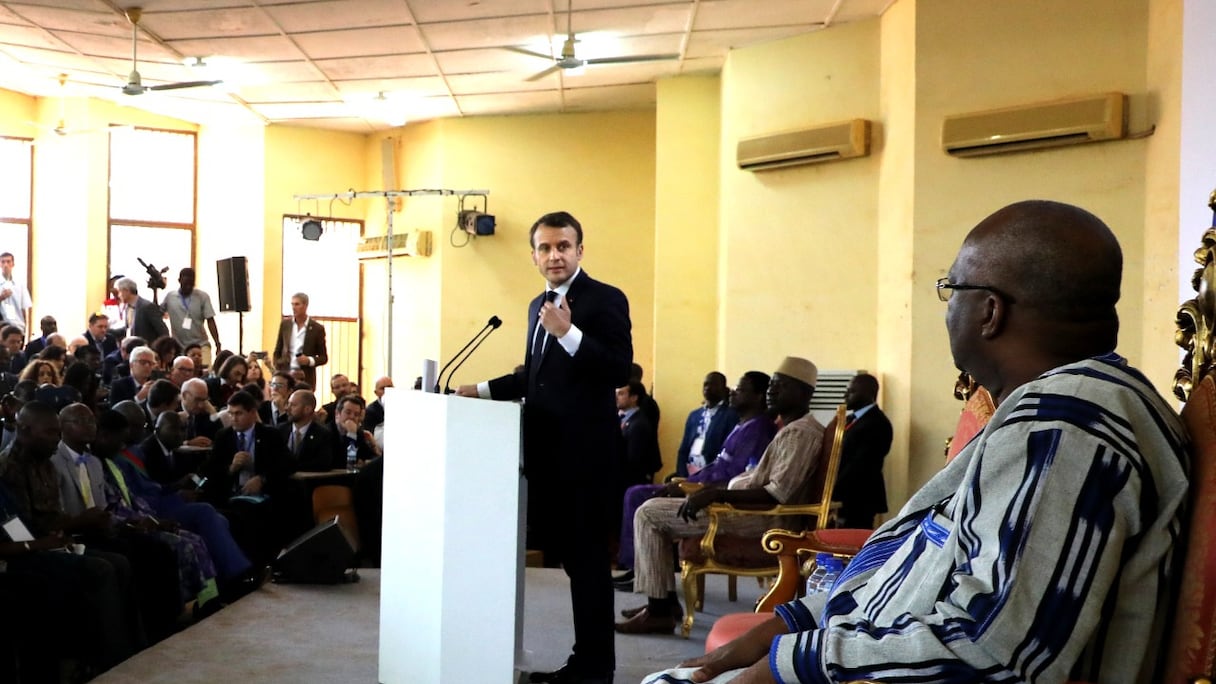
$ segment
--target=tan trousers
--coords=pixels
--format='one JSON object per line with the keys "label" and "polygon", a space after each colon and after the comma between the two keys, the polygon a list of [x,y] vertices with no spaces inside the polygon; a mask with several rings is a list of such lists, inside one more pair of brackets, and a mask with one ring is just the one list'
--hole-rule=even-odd
{"label": "tan trousers", "polygon": [[[675,589],[675,561],[671,550],[674,540],[690,537],[700,538],[708,528],[709,515],[702,510],[692,522],[686,522],[676,513],[684,502],[684,498],[654,498],[645,502],[637,511],[634,518],[635,552],[635,592],[644,594],[650,598],[664,598]],[[758,537],[773,525],[773,518],[766,516],[735,516],[720,521],[718,533],[727,532],[733,534],[754,534]]]}

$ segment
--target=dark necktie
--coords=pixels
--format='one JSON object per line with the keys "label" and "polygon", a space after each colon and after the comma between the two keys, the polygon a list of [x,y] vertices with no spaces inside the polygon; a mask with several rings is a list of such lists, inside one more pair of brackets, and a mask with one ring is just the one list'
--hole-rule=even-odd
{"label": "dark necktie", "polygon": [[[538,319],[534,337],[533,352],[533,366],[537,367],[546,350],[549,337],[548,333],[543,327]],[[544,295],[545,302],[552,303],[556,299],[558,295],[555,291],[549,290]]]}
{"label": "dark necktie", "polygon": [[246,437],[244,432],[236,432],[237,442],[237,452],[246,451]]}

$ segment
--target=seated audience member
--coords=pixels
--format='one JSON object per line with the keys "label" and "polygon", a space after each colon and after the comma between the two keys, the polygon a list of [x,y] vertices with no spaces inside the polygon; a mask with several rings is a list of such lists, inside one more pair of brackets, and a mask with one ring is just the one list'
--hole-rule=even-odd
{"label": "seated audience member", "polygon": [[193,365],[194,377],[201,378],[205,376],[206,364],[203,348],[200,344],[194,343],[184,346],[183,354],[191,359]]}
{"label": "seated audience member", "polygon": [[271,376],[267,386],[269,398],[259,406],[259,416],[262,422],[268,425],[277,426],[292,422],[288,413],[288,401],[292,391],[293,382],[289,374],[279,370]]}
{"label": "seated audience member", "polygon": [[163,378],[154,381],[144,404],[148,419],[147,432],[151,432],[159,416],[167,412],[176,412],[181,406],[180,396],[181,392],[180,388],[169,380]]}
{"label": "seated audience member", "polygon": [[109,330],[110,324],[107,316],[100,313],[95,313],[90,315],[87,328],[83,335],[89,345],[93,346],[103,358],[119,350],[119,345],[117,339]]}
{"label": "seated audience member", "polygon": [[[217,375],[207,380],[210,402],[216,406],[225,406],[232,395],[240,390],[243,385],[248,368],[246,360],[239,356],[231,355],[221,364]],[[261,402],[256,396],[255,401]]]}
{"label": "seated audience member", "polygon": [[99,386],[102,378],[102,357],[96,348],[89,345],[85,345],[76,348],[72,354],[75,364],[85,364],[98,379]]}
{"label": "seated audience member", "polygon": [[53,316],[47,315],[40,320],[40,324],[41,336],[31,339],[26,345],[23,350],[27,359],[31,358],[41,351],[47,344],[46,340],[49,335],[57,332],[57,321]]}
{"label": "seated audience member", "polygon": [[[132,490],[137,484],[135,477],[128,482],[127,476],[114,459],[118,454],[122,439],[115,437],[100,450],[93,448],[92,443],[97,441],[97,419],[80,403],[62,410],[63,440],[61,452],[66,445],[76,457],[85,454],[99,460],[105,477],[104,502],[116,522],[172,547],[177,559],[177,575],[182,607],[194,600],[200,606],[217,597],[216,569],[203,539],[194,533],[183,529],[174,521],[159,519],[150,503]],[[124,429],[127,420],[122,419]]]}
{"label": "seated audience member", "polygon": [[896,673],[901,681],[1027,681],[1152,682],[1179,569],[1176,539],[1183,538],[1189,458],[1184,427],[1171,406],[1144,376],[1116,354],[1122,255],[1116,237],[1100,219],[1077,207],[1049,201],[1026,201],[1007,206],[981,221],[967,236],[947,276],[938,282],[954,364],[990,391],[998,408],[983,431],[871,536],[828,593],[818,593],[778,608],[776,616],[725,647],[685,663],[687,669],[650,676],[647,681],[719,681],[826,681],[833,678],[882,679]]}
{"label": "seated audience member", "polygon": [[115,379],[110,385],[109,396],[111,406],[125,400],[134,400],[141,401],[145,399],[154,382],[153,373],[155,369],[156,359],[155,352],[146,346],[139,346],[130,351],[129,357],[130,371],[129,375]]}
{"label": "seated audience member", "polygon": [[335,427],[338,401],[345,396],[352,394],[351,389],[351,382],[347,376],[339,373],[332,376],[330,381],[331,391],[334,398],[332,402],[323,405],[317,412],[321,417],[321,419],[332,431]]}
{"label": "seated audience member", "polygon": [[292,455],[299,471],[323,471],[345,466],[345,452],[343,452],[342,466],[337,465],[335,457],[334,438],[333,433],[324,425],[315,421],[316,398],[312,391],[298,390],[291,394],[287,407],[291,422],[277,426]]}
{"label": "seated audience member", "polygon": [[373,434],[361,429],[365,404],[363,398],[356,395],[347,395],[338,400],[335,409],[337,415],[334,430],[332,468],[344,468],[347,464],[347,452],[349,445],[354,444],[356,448],[356,461],[360,466],[380,456]]}
{"label": "seated audience member", "polygon": [[841,449],[841,461],[834,487],[833,499],[842,503],[837,516],[837,527],[861,529],[873,528],[876,515],[888,512],[882,468],[884,459],[891,447],[893,436],[891,423],[876,403],[879,389],[878,379],[868,374],[859,374],[851,380],[846,390],[845,403],[849,412],[847,425]]}
{"label": "seated audience member", "polygon": [[74,359],[76,350],[81,347],[90,346],[88,340],[82,336],[77,336],[68,341],[67,348],[67,355],[70,360]]}
{"label": "seated audience member", "polygon": [[[45,533],[28,542],[13,542],[0,533],[0,559],[7,567],[0,577],[0,606],[6,616],[21,615],[21,621],[3,620],[12,628],[10,633],[1,632],[18,657],[22,682],[59,682],[67,660],[77,660],[82,680],[97,675],[133,654],[142,639],[131,606],[130,566],[121,556],[94,551],[80,555],[64,552],[73,541],[59,530]],[[6,486],[0,483],[0,519],[17,518],[31,533],[35,528]]]}
{"label": "seated audience member", "polygon": [[95,516],[105,523],[87,530],[83,539],[86,546],[96,546],[126,555],[135,574],[138,599],[148,637],[155,643],[175,631],[175,622],[184,604],[179,593],[179,578],[184,586],[191,580],[179,575],[191,562],[185,556],[193,556],[194,550],[167,537],[155,534],[151,521],[138,525],[133,523],[128,511],[116,511],[107,491],[105,471],[99,459],[90,453],[90,443],[96,433],[96,419],[82,404],[73,404],[60,411],[61,439],[51,460],[57,473],[59,496],[64,512],[76,520]]}
{"label": "seated audience member", "polygon": [[[776,433],[777,427],[767,414],[766,392],[770,381],[769,375],[759,371],[749,371],[738,379],[735,391],[730,393],[730,405],[740,419],[726,438],[718,455],[710,461],[709,465],[689,477],[687,481],[712,486],[724,486],[733,478],[744,473],[749,466],[754,468]],[[637,509],[646,501],[656,496],[684,497],[683,491],[676,482],[663,485],[638,485],[625,490],[618,557],[618,567],[627,571],[613,578],[618,589],[632,592],[634,577],[634,519]]]}
{"label": "seated audience member", "polygon": [[[677,538],[701,536],[708,528],[707,516],[697,517],[697,513],[711,503],[752,504],[766,505],[808,503],[812,494],[814,472],[820,467],[819,458],[824,428],[808,411],[819,373],[814,364],[806,359],[788,356],[773,374],[768,387],[768,405],[782,420],[783,425],[766,449],[756,467],[733,479],[727,488],[709,487],[690,495],[686,499],[652,498],[638,508],[634,521],[636,591],[649,597],[646,607],[628,611],[629,617],[615,627],[619,633],[670,633],[677,624],[675,613],[678,607],[675,591],[672,545]],[[768,516],[747,516],[720,521],[719,531],[735,534],[761,534],[769,528],[787,526],[788,522]]]}
{"label": "seated audience member", "polygon": [[51,363],[55,368],[61,378],[68,361],[68,356],[66,348],[66,344],[59,344],[63,339],[57,332],[48,339],[49,345],[41,351],[36,358]]}
{"label": "seated audience member", "polygon": [[250,384],[256,385],[258,391],[253,396],[261,402],[267,400],[268,396],[266,391],[267,385],[266,377],[269,373],[257,358],[252,353],[246,358],[247,370],[244,382],[246,387]]}
{"label": "seated audience member", "polygon": [[236,392],[229,400],[227,409],[233,425],[220,429],[213,443],[212,452],[203,467],[203,474],[207,479],[203,489],[203,497],[226,515],[232,524],[233,534],[244,551],[259,566],[267,565],[281,547],[284,527],[278,516],[287,516],[288,505],[280,506],[277,500],[284,491],[292,470],[291,457],[281,436],[275,428],[257,423],[257,400],[243,392]]}
{"label": "seated audience member", "polygon": [[95,411],[97,406],[99,387],[98,379],[86,363],[76,363],[69,367],[66,372],[62,383],[63,387],[69,387],[75,389],[79,396],[79,401],[87,406],[91,411]]}
{"label": "seated audience member", "polygon": [[122,339],[118,351],[107,354],[103,359],[103,384],[110,385],[119,378],[130,375],[129,356],[134,349],[146,345],[145,339],[137,336],[129,336]]}
{"label": "seated audience member", "polygon": [[174,358],[167,378],[180,388],[184,384],[186,380],[196,377],[194,362],[189,356],[182,355]]}
{"label": "seated audience member", "polygon": [[148,346],[156,353],[157,363],[157,369],[167,373],[171,370],[173,361],[179,356],[183,355],[183,348],[180,342],[172,337],[166,336],[153,340]]}
{"label": "seated audience member", "polygon": [[385,389],[394,386],[391,377],[383,376],[375,380],[374,387],[374,393],[377,398],[367,405],[362,428],[367,431],[375,434],[376,429],[383,425],[385,414],[383,400]]}
{"label": "seated audience member", "polygon": [[137,445],[128,441],[141,432],[140,414],[131,402],[124,402],[115,410],[103,412],[98,419],[98,429],[94,449],[101,458],[111,458],[122,472],[130,491],[148,503],[157,516],[177,522],[184,528],[201,536],[213,561],[220,580],[221,599],[231,602],[260,585],[259,573],[237,545],[230,531],[228,521],[209,504],[191,501],[195,484],[187,479],[189,488],[177,492],[171,491],[151,479],[145,464],[150,464],[158,454],[172,454],[181,444],[183,433],[180,415],[173,413],[164,413],[159,417],[154,434]]}
{"label": "seated audience member", "polygon": [[220,369],[227,360],[235,354],[232,351],[227,349],[223,349],[216,353],[215,357],[210,365],[209,372],[206,376],[207,379],[212,378],[218,378]]}
{"label": "seated audience member", "polygon": [[217,410],[208,397],[208,389],[206,383],[198,378],[192,378],[183,385],[181,391],[181,402],[186,434],[185,444],[189,446],[202,447],[210,446],[215,435],[222,426]]}
{"label": "seated audience member", "polygon": [[57,370],[54,365],[47,361],[36,359],[27,364],[21,372],[19,376],[19,380],[29,380],[34,382],[38,386],[47,385],[58,386],[62,384],[61,379]]}
{"label": "seated audience member", "polygon": [[[657,430],[659,425],[661,412],[656,400],[648,392],[640,402],[640,407],[650,420]],[[641,384],[643,379],[643,369],[638,363],[632,363],[629,381]]]}
{"label": "seated audience member", "polygon": [[0,342],[8,351],[10,359],[8,370],[13,373],[21,374],[29,359],[22,351],[24,340],[24,335],[20,329],[11,325],[3,325],[0,329]]}
{"label": "seated audience member", "polygon": [[676,477],[687,477],[708,465],[719,453],[725,438],[740,419],[728,402],[728,392],[725,376],[715,371],[707,374],[702,386],[703,405],[689,413],[686,419],[682,440],[677,452],[676,467]]}
{"label": "seated audience member", "polygon": [[656,426],[651,423],[649,418],[640,408],[640,402],[647,394],[643,385],[639,382],[631,382],[627,385],[616,389],[616,404],[621,421],[623,453],[618,471],[621,479],[621,494],[627,487],[638,484],[648,484],[652,482],[653,476],[662,466]]}

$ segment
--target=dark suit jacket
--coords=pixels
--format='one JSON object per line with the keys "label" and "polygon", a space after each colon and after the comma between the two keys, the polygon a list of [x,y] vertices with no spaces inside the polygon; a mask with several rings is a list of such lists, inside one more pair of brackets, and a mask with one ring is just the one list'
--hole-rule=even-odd
{"label": "dark suit jacket", "polygon": [[580,348],[573,357],[552,337],[540,361],[534,361],[532,347],[544,292],[533,299],[529,306],[523,370],[491,380],[489,386],[493,399],[526,399],[523,434],[525,471],[531,487],[586,485],[594,488],[611,487],[615,473],[605,470],[617,461],[621,442],[619,420],[615,406],[615,388],[627,384],[632,358],[631,325],[627,298],[619,289],[592,279],[584,270],[572,281],[566,299],[574,324],[584,333]]}
{"label": "dark suit jacket", "polygon": [[218,432],[222,428],[222,424],[218,421],[212,420],[209,414],[203,413],[201,414],[193,414],[188,417],[185,428],[187,440],[201,436],[213,440]]}
{"label": "dark suit jacket", "polygon": [[[259,404],[258,412],[263,424],[277,427],[282,424],[274,420],[273,406],[271,401],[267,400]],[[291,422],[286,414],[286,410],[280,412],[279,417],[285,422]]]}
{"label": "dark suit jacket", "polygon": [[365,413],[365,417],[361,428],[373,433],[375,428],[384,423],[385,417],[385,410],[382,402],[379,398],[367,405]]}
{"label": "dark suit jacket", "polygon": [[[302,367],[307,382],[317,391],[315,367],[324,365],[328,362],[325,327],[310,317],[306,324],[305,334],[301,352],[307,356],[314,357],[315,363],[311,366]],[[280,324],[273,356],[277,370],[289,370],[294,346],[293,321],[292,317],[287,317]]]}
{"label": "dark suit jacket", "polygon": [[[334,468],[334,434],[324,426],[313,421],[308,427],[298,453],[292,457],[297,471],[325,471]],[[296,428],[291,422],[275,426],[290,451],[291,432]]]}
{"label": "dark suit jacket", "polygon": [[834,499],[841,502],[840,518],[843,525],[850,527],[870,527],[874,516],[888,511],[882,469],[884,460],[892,443],[893,433],[891,423],[879,407],[875,406],[850,424],[846,429],[842,446],[841,461],[834,490]]}
{"label": "dark suit jacket", "polygon": [[[346,468],[346,452],[351,440],[338,429],[334,427],[331,431],[332,437],[331,455],[328,468]],[[366,436],[361,429],[355,441],[356,449],[356,460],[366,462],[378,457],[371,443],[366,438]]]}
{"label": "dark suit jacket", "polygon": [[654,473],[662,467],[657,431],[646,412],[640,408],[629,417],[622,427],[624,446],[622,465],[622,476],[625,484],[650,484]]}
{"label": "dark suit jacket", "polygon": [[[738,413],[724,401],[711,420],[705,435],[702,450],[706,465],[712,463],[720,452],[725,439],[738,422]],[[683,437],[677,453],[676,474],[681,477],[687,477],[688,458],[705,410],[702,406],[690,412],[686,420]]]}
{"label": "dark suit jacket", "polygon": [[176,483],[192,471],[190,466],[194,464],[188,459],[172,458],[161,446],[155,435],[150,435],[139,444],[149,478],[163,485],[171,485]]}
{"label": "dark suit jacket", "polygon": [[[111,333],[107,333],[101,342],[101,355],[103,359],[107,356],[112,353],[118,352],[119,348],[117,340]],[[90,331],[87,328],[83,336],[91,346],[97,347],[97,340],[92,336]],[[35,343],[31,341],[31,346]]]}
{"label": "dark suit jacket", "polygon": [[33,357],[45,348],[46,344],[44,337],[36,337],[25,346],[23,351],[27,359]]}
{"label": "dark suit jacket", "polygon": [[161,309],[145,298],[138,297],[134,306],[133,322],[128,334],[144,338],[149,343],[160,337],[168,335],[168,330],[164,322]]}
{"label": "dark suit jacket", "polygon": [[132,376],[128,375],[123,377],[115,379],[110,385],[109,402],[111,407],[122,401],[127,400],[133,400],[141,387]]}
{"label": "dark suit jacket", "polygon": [[[280,433],[272,427],[255,423],[254,429],[254,473],[264,479],[263,493],[274,498],[283,492],[288,477],[293,471],[290,454]],[[232,427],[224,427],[217,433],[213,442],[212,453],[202,468],[208,480],[203,492],[208,501],[223,505],[233,494],[239,478],[239,474],[230,474],[228,469],[237,450],[236,434]]]}

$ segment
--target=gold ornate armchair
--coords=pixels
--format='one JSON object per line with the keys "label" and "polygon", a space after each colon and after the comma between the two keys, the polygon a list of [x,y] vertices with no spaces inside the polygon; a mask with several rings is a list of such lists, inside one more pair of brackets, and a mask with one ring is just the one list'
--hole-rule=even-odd
{"label": "gold ornate armchair", "polygon": [[696,610],[701,606],[701,578],[708,573],[728,574],[732,576],[775,577],[779,569],[775,558],[764,551],[756,535],[718,534],[723,520],[733,516],[813,516],[815,529],[826,529],[833,507],[832,492],[839,467],[846,420],[844,405],[839,405],[835,416],[826,427],[820,458],[821,466],[812,477],[817,481],[813,490],[819,493],[815,503],[754,508],[735,507],[729,504],[712,504],[704,509],[709,517],[709,528],[701,538],[680,539],[681,578],[686,605],[681,634],[687,639],[690,635]]}

